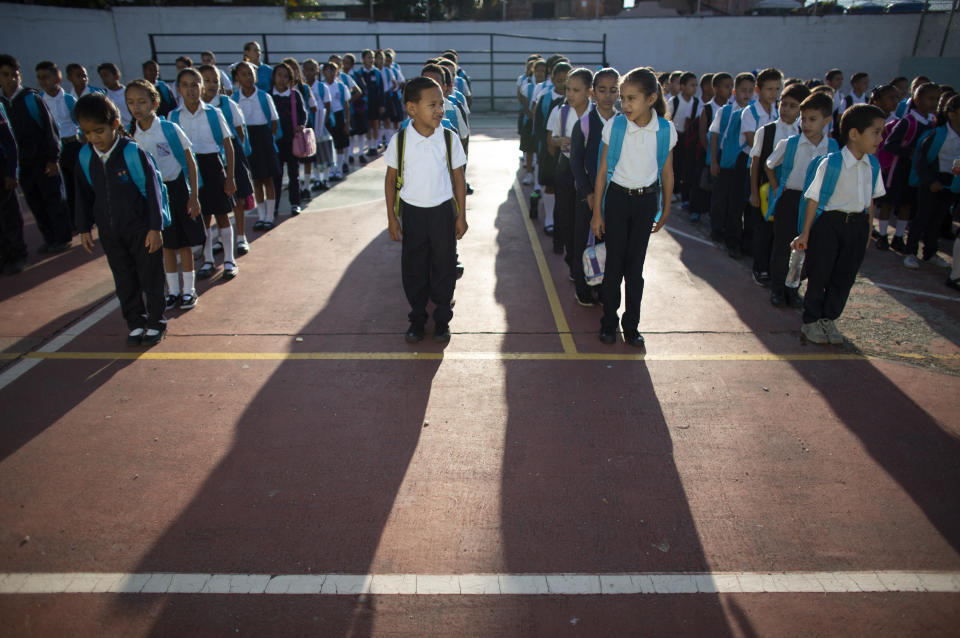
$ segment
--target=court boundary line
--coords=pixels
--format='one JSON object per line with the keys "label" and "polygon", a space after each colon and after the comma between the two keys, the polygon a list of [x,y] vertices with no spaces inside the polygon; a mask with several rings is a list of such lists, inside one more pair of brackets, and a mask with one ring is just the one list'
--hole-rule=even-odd
{"label": "court boundary line", "polygon": [[275,574],[160,573],[101,573],[97,572],[33,573],[0,573],[0,595],[101,593],[110,594],[351,595],[572,595],[800,593],[881,593],[904,592],[933,593],[960,593],[960,572],[940,571],[812,571],[805,572],[509,573],[439,574]]}

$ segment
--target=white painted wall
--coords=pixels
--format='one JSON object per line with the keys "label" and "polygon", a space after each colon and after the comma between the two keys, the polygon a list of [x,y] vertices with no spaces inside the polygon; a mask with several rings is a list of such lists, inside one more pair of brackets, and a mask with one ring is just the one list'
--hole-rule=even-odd
{"label": "white painted wall", "polygon": [[[414,71],[429,53],[452,47],[461,51],[463,64],[475,79],[476,108],[489,108],[489,33],[524,35],[524,39],[496,37],[495,48],[499,51],[494,60],[510,64],[496,66],[496,77],[503,80],[517,77],[527,51],[568,53],[575,63],[599,63],[595,45],[545,42],[528,38],[549,37],[599,40],[606,33],[608,62],[623,70],[644,64],[663,70],[687,69],[700,73],[719,70],[734,72],[775,65],[789,76],[820,77],[826,69],[837,65],[846,71],[865,70],[878,82],[899,73],[903,61],[911,56],[920,15],[874,16],[665,18],[493,22],[401,23],[287,21],[283,9],[264,7],[119,7],[109,12],[2,3],[0,7],[1,48],[19,57],[30,78],[34,63],[48,57],[62,65],[77,60],[91,68],[104,59],[118,62],[127,77],[139,77],[141,63],[151,56],[148,33],[242,33],[235,36],[183,36],[158,38],[158,49],[174,52],[160,57],[161,62],[172,62],[176,54],[185,53],[198,60],[200,49],[215,49],[222,64],[238,60],[243,42],[264,33],[286,34],[267,38],[272,53],[295,51],[294,58],[325,57],[330,51],[355,51],[374,46],[376,33],[383,34],[381,45],[395,48],[406,71]],[[926,17],[917,57],[937,57],[946,22],[945,14]],[[944,56],[960,59],[960,18],[955,22]],[[510,82],[496,83],[497,108],[513,108]],[[164,67],[165,78],[172,76],[172,67]]]}

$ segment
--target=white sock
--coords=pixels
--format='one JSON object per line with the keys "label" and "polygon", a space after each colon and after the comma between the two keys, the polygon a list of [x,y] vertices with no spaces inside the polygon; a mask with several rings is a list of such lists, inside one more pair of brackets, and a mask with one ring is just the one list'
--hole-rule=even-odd
{"label": "white sock", "polygon": [[265,221],[266,217],[266,206],[265,202],[260,202],[256,207],[257,215],[258,217],[258,221]]}
{"label": "white sock", "polygon": [[878,231],[882,237],[886,237],[888,232],[889,224],[889,220],[881,219],[878,222]]}
{"label": "white sock", "polygon": [[224,261],[227,262],[235,263],[234,250],[234,233],[232,225],[229,225],[225,228],[220,230],[219,236],[224,249]]}
{"label": "white sock", "polygon": [[904,220],[898,220],[896,224],[895,235],[896,237],[900,237],[902,238],[908,225],[908,221]]}
{"label": "white sock", "polygon": [[549,227],[554,225],[554,214],[555,194],[543,194],[542,198],[545,214],[544,226]]}
{"label": "white sock", "polygon": [[214,237],[212,232],[210,228],[207,228],[207,238],[204,244],[203,250],[204,258],[204,262],[214,263],[213,248],[213,241]]}
{"label": "white sock", "polygon": [[534,184],[534,190],[541,190],[541,185],[538,178],[538,165],[535,157],[533,166]]}
{"label": "white sock", "polygon": [[170,295],[179,295],[181,291],[179,275],[178,271],[173,273],[166,273],[166,277],[168,289]]}
{"label": "white sock", "polygon": [[265,221],[273,223],[275,220],[275,208],[276,204],[275,200],[271,199],[265,202],[266,206],[266,217]]}
{"label": "white sock", "polygon": [[186,294],[195,295],[195,273],[192,271],[188,272],[183,272],[183,293]]}

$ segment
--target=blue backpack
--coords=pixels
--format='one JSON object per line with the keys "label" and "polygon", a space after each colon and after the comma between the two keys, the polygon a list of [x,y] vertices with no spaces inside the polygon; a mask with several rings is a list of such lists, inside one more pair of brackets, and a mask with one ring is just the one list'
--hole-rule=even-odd
{"label": "blue backpack", "polygon": [[[350,107],[346,97],[346,85],[341,81],[337,81],[334,85],[338,85],[341,101],[344,111]],[[331,127],[335,125],[335,116],[331,104],[331,109],[328,115],[329,122]],[[330,85],[326,85],[324,90],[331,90]]]}
{"label": "blue backpack", "polygon": [[[775,170],[775,174],[779,185],[778,189],[769,200],[767,209],[763,213],[766,221],[770,221],[774,219],[774,214],[777,201],[779,200],[786,188],[786,182],[792,172],[797,151],[801,137],[801,133],[788,138],[782,162]],[[839,146],[836,140],[832,138],[828,138],[828,154],[839,151]]]}
{"label": "blue backpack", "polygon": [[[720,119],[720,123],[719,125],[720,131],[719,135],[722,135],[728,125],[732,112],[732,105],[726,105],[719,110]],[[705,164],[708,168],[712,162],[710,147],[714,133],[708,130],[707,135],[707,144],[705,162]]]}
{"label": "blue backpack", "polygon": [[[934,129],[929,130],[922,134],[917,143],[916,150],[915,150],[908,182],[910,186],[916,187],[920,185],[920,179],[916,169],[918,162],[923,162],[930,164],[937,162],[939,153],[946,139],[947,133],[947,126],[946,124]],[[954,175],[949,190],[954,193],[960,193],[960,175]],[[921,153],[921,147],[929,136],[933,137],[924,159]]]}
{"label": "blue backpack", "polygon": [[[233,120],[233,114],[231,106],[233,102],[227,95],[221,95],[219,103],[221,112],[222,112],[227,123],[232,131],[237,128]],[[244,139],[242,147],[244,155],[249,156],[252,152],[249,139],[249,135],[245,121],[241,127]]]}
{"label": "blue backpack", "polygon": [[[222,131],[218,116],[218,109],[200,101],[200,108],[204,111],[214,139],[219,149],[221,159],[225,158],[223,131]],[[181,108],[173,110],[169,115],[169,120],[175,124],[179,125]]]}
{"label": "blue backpack", "polygon": [[[627,117],[620,113],[615,116],[611,126],[611,131],[607,153],[607,169],[604,189],[601,201],[601,214],[605,215],[605,195],[612,180],[616,165],[618,163],[627,127]],[[670,124],[668,120],[658,116],[659,128],[656,135],[657,145],[657,153],[658,175],[661,174],[670,151]],[[654,220],[658,222],[662,214],[662,189],[659,196],[658,209]],[[602,157],[603,151],[602,147],[598,156]]]}
{"label": "blue backpack", "polygon": [[[135,141],[128,140],[123,149],[124,160],[132,180],[143,197],[147,198],[146,178],[140,158],[139,147]],[[171,225],[172,217],[169,206],[168,192],[154,159],[149,153],[144,153],[152,167],[158,188],[159,204],[162,221],[162,228],[166,229]],[[87,183],[92,186],[90,171],[90,164],[93,154],[91,144],[85,144],[80,150],[78,160]]]}
{"label": "blue backpack", "polygon": [[[739,156],[740,152],[748,148],[746,144],[742,145],[738,144],[741,131],[742,117],[745,110],[749,109],[754,118],[755,122],[759,123],[759,115],[757,110],[756,101],[746,107],[732,114],[729,125],[725,130],[723,140],[724,140],[723,147],[720,158],[720,164],[721,168],[732,168],[736,163]],[[779,116],[775,107],[771,107],[771,116],[773,120]],[[724,109],[729,109],[732,111],[733,104],[724,105]]]}
{"label": "blue backpack", "polygon": [[[803,191],[805,193],[813,181],[820,163],[826,161],[826,168],[820,191],[816,213],[816,217],[820,216],[833,194],[842,168],[842,152],[838,151],[824,156],[815,157],[808,166],[805,177]],[[805,223],[806,198],[802,196],[799,204],[798,227],[798,233],[802,235]],[[871,192],[880,173],[880,166],[879,161],[874,155],[868,155],[872,171],[872,177]]]}

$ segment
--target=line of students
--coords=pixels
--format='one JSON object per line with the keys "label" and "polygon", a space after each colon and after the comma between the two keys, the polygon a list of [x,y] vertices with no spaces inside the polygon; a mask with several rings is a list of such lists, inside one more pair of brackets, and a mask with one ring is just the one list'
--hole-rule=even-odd
{"label": "line of students", "polygon": [[[814,343],[843,343],[835,324],[863,257],[824,231],[839,211],[848,214],[847,221],[870,232],[876,196],[879,210],[878,247],[886,249],[886,218],[894,207],[907,219],[918,196],[922,210],[910,224],[910,242],[902,243],[904,220],[897,232],[907,267],[915,268],[919,242],[924,244],[924,258],[942,266],[949,265],[936,254],[938,236],[960,193],[960,141],[954,121],[960,102],[923,78],[915,80],[911,98],[897,106],[901,78],[868,94],[869,76],[854,73],[849,96],[838,93],[843,73],[831,69],[824,84],[784,78],[780,70],[770,68],[754,73],[696,75],[680,71],[658,76],[660,98],[667,94],[665,114],[674,131],[669,171],[661,171],[657,184],[624,184],[630,181],[622,172],[611,174],[606,198],[617,202],[619,186],[666,189],[666,182],[676,183],[677,199],[695,224],[705,212],[711,216],[711,237],[733,257],[751,256],[754,282],[769,289],[773,306],[804,308],[804,335]],[[531,56],[517,81],[518,119],[525,185],[535,185],[530,204],[531,217],[537,218],[541,203],[546,209],[544,232],[553,235],[555,253],[564,254],[580,305],[604,304],[601,341],[612,342],[623,265],[619,233],[606,242],[607,266],[602,287],[587,286],[582,255],[596,235],[584,229],[582,210],[603,209],[604,196],[593,195],[597,161],[606,149],[606,136],[618,100],[614,69],[599,70],[589,85],[587,69],[572,70],[566,58]],[[871,138],[877,114],[882,115],[883,146],[900,166],[884,167],[883,179],[867,179],[861,199],[820,193],[820,184],[807,169],[825,155],[844,159],[838,173],[847,174],[856,160],[863,169],[880,165]],[[636,332],[646,238],[630,249],[633,285],[627,268],[627,310],[620,325],[627,343],[643,345]],[[801,299],[794,281],[786,281],[792,248],[807,245],[812,232],[815,246],[807,254],[808,294]],[[804,229],[805,208],[824,197],[826,206],[814,206],[807,220],[818,219],[823,210],[830,212],[822,222]],[[958,258],[946,285],[960,289]],[[930,116],[941,96],[937,128]],[[873,107],[868,111],[852,108],[867,102]],[[846,182],[828,180],[830,190]],[[956,239],[953,252],[960,253],[960,238]],[[616,262],[610,267],[611,247]]]}

